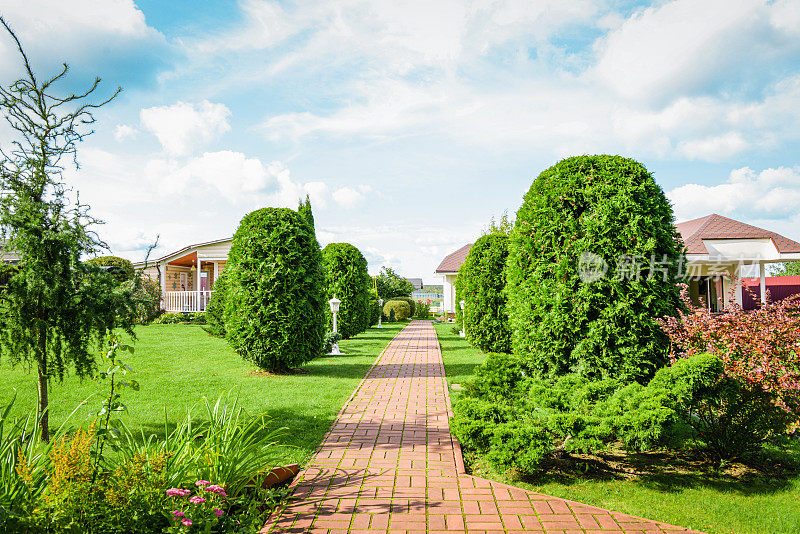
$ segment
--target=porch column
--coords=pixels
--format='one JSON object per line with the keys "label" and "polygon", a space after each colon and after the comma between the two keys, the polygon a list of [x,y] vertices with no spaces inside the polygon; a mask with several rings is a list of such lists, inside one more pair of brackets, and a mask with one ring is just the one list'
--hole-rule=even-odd
{"label": "porch column", "polygon": [[167,288],[166,275],[166,263],[160,264],[156,263],[160,279],[161,293],[160,305],[162,310],[166,310],[166,292]]}
{"label": "porch column", "polygon": [[743,293],[741,273],[741,265],[737,265],[734,271],[735,278],[734,279],[734,283],[736,284],[735,293],[735,300],[738,306],[741,307],[743,306]]}
{"label": "porch column", "polygon": [[759,262],[759,274],[760,290],[761,296],[760,294],[762,304],[767,304],[766,287],[766,277],[765,262]]}
{"label": "porch column", "polygon": [[202,295],[201,288],[201,274],[202,262],[198,253],[197,264],[196,278],[195,282],[197,294],[197,307],[196,311],[199,312],[201,311],[201,299]]}

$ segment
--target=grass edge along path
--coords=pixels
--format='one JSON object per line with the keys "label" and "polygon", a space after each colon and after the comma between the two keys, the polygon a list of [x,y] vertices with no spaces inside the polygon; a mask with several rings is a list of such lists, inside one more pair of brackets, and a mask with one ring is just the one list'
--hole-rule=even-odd
{"label": "grass edge along path", "polygon": [[[189,411],[196,417],[203,418],[202,396],[213,402],[223,394],[231,404],[236,399],[251,414],[267,413],[272,428],[288,427],[277,440],[282,444],[274,450],[281,463],[305,463],[319,445],[342,407],[375,360],[393,338],[407,323],[385,323],[382,329],[372,328],[339,344],[344,356],[321,356],[303,366],[298,374],[276,375],[262,373],[252,364],[239,357],[224,339],[211,337],[196,325],[153,325],[138,327],[134,353],[123,358],[134,370],[132,377],[142,385],[140,391],[122,390],[122,400],[128,407],[128,413],[123,416],[126,424],[163,438],[166,418],[170,428]],[[51,390],[51,427],[57,427],[76,406],[81,405],[70,424],[89,426],[91,413],[97,410],[108,385],[98,380],[81,380],[68,376],[63,383],[53,379]],[[12,415],[23,415],[36,407],[35,373],[21,368],[12,369],[4,362],[0,362],[0,406],[9,402],[16,392],[17,401]]]}
{"label": "grass edge along path", "polygon": [[[705,531],[711,534],[800,534],[800,476],[796,475],[785,480],[756,480],[748,484],[690,474],[664,474],[650,477],[645,481],[603,479],[580,476],[551,476],[536,480],[516,480],[481,465],[472,465],[474,474],[530,490],[603,508]],[[483,362],[487,357],[453,332],[454,323],[440,323],[435,326],[441,347],[449,385],[460,384],[470,376],[475,367]],[[450,397],[456,397],[459,392],[450,389]]]}

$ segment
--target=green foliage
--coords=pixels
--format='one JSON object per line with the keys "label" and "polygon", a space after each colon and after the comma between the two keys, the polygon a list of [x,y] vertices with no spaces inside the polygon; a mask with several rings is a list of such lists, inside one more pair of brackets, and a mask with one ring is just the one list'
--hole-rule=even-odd
{"label": "green foliage", "polygon": [[[543,376],[556,376],[570,372],[596,377],[614,377],[624,381],[645,380],[668,361],[669,341],[654,319],[674,313],[679,304],[679,293],[675,284],[681,251],[669,201],[650,173],[640,163],[618,156],[580,156],[566,159],[541,173],[525,196],[510,237],[507,276],[507,294],[513,349],[530,360],[532,371]],[[584,282],[581,277],[593,255],[609,265],[609,271],[597,280]],[[636,279],[627,275],[623,255],[646,265],[642,275]],[[649,271],[651,257],[665,263],[665,272]]]}
{"label": "green foliage", "polygon": [[134,279],[129,280],[122,283],[119,290],[126,294],[133,304],[136,321],[142,324],[146,324],[152,321],[158,316],[161,311],[160,307],[161,297],[161,288],[158,282],[146,276],[141,276],[138,280]]}
{"label": "green foliage", "polygon": [[416,315],[416,306],[417,302],[413,299],[409,297],[405,297],[399,296],[400,297],[395,297],[390,300],[401,301],[408,303],[410,311],[409,317],[412,317]]}
{"label": "green foliage", "polygon": [[114,256],[101,256],[87,260],[87,263],[99,267],[105,267],[115,280],[118,285],[133,279],[135,274],[132,262],[126,259]]}
{"label": "green foliage", "polygon": [[468,341],[475,347],[487,352],[511,352],[511,336],[506,308],[505,288],[506,284],[505,267],[508,255],[508,236],[499,231],[481,237],[474,243],[469,252],[456,280],[456,292],[459,299],[465,300],[465,309],[462,315],[459,305],[457,312],[461,321]]}
{"label": "green foliage", "polygon": [[509,236],[514,226],[514,221],[509,218],[507,211],[505,211],[499,220],[491,219],[488,228],[485,230],[484,235],[497,234]]}
{"label": "green foliage", "polygon": [[66,64],[58,74],[48,77],[35,75],[19,41],[6,22],[0,17],[0,22],[15,42],[24,66],[24,76],[7,87],[0,87],[0,108],[12,131],[9,151],[0,153],[0,226],[5,247],[21,258],[3,294],[3,328],[0,332],[0,354],[13,365],[21,364],[37,368],[39,422],[44,440],[49,439],[48,382],[51,377],[62,378],[68,369],[74,369],[79,376],[89,376],[93,369],[94,355],[89,346],[101,342],[107,331],[121,323],[129,328],[132,321],[132,305],[115,292],[116,281],[97,267],[80,261],[82,256],[93,255],[105,246],[90,228],[95,221],[88,215],[88,206],[72,202],[63,175],[63,163],[76,157],[77,143],[91,133],[92,111],[108,102],[89,102],[100,80],[84,90],[58,97],[53,90],[68,72]]}
{"label": "green foliage", "polygon": [[383,266],[380,272],[375,278],[375,281],[379,297],[387,301],[397,297],[409,297],[414,290],[414,286],[404,278],[398,275],[392,268]]}
{"label": "green foliage", "polygon": [[310,196],[306,195],[305,203],[301,200],[298,207],[297,211],[302,217],[309,225],[314,232],[315,230],[315,223],[311,205],[310,200]]}
{"label": "green foliage", "polygon": [[775,264],[774,265],[774,271],[769,275],[774,276],[800,276],[800,262],[784,262]]}
{"label": "green foliage", "polygon": [[319,354],[323,343],[326,300],[325,296],[321,252],[313,230],[297,212],[284,208],[265,208],[253,212],[244,217],[234,236],[226,269],[227,284],[224,320],[227,337],[236,351],[244,358],[266,370],[283,372],[309,361]]}
{"label": "green foliage", "polygon": [[333,348],[333,345],[337,343],[343,339],[343,336],[338,332],[334,332],[330,331],[326,333],[324,341],[323,354],[327,354],[331,352]]}
{"label": "green foliage", "polygon": [[203,325],[207,323],[207,312],[167,312],[160,315],[152,321],[152,324],[198,324]]}
{"label": "green foliage", "polygon": [[426,320],[431,318],[430,305],[423,302],[417,301],[415,304],[415,312],[414,317],[421,319]]}
{"label": "green foliage", "polygon": [[[331,243],[322,250],[323,265],[326,277],[326,298],[330,299],[336,296],[341,302],[337,318],[337,328],[343,338],[347,339],[365,330],[369,326],[370,316],[369,304],[371,279],[367,270],[367,261],[359,250],[349,243]],[[332,321],[332,315],[328,306],[325,311],[329,325]]]}
{"label": "green foliage", "polygon": [[224,312],[226,304],[227,286],[227,279],[225,275],[225,270],[214,282],[211,298],[206,308],[206,321],[208,325],[204,330],[210,334],[219,337],[224,337],[226,333],[224,322]]}
{"label": "green foliage", "polygon": [[378,302],[378,298],[374,291],[369,291],[369,301],[368,305],[369,309],[369,326],[377,325],[382,313],[382,309]]}
{"label": "green foliage", "polygon": [[602,451],[610,444],[620,442],[630,451],[642,451],[679,446],[692,434],[709,448],[715,458],[733,458],[759,449],[767,441],[786,429],[787,415],[764,396],[750,397],[751,393],[735,381],[725,376],[722,362],[714,355],[702,354],[680,360],[671,367],[662,368],[646,386],[636,383],[624,384],[615,379],[594,380],[576,373],[550,378],[530,377],[526,361],[515,355],[491,354],[467,384],[464,393],[454,404],[453,433],[466,448],[478,452],[500,469],[512,469],[521,474],[531,474],[545,468],[554,455],[573,452],[594,453]]}
{"label": "green foliage", "polygon": [[383,312],[385,316],[387,316],[389,322],[400,321],[408,319],[411,315],[411,309],[408,302],[399,300],[390,300],[384,304]]}

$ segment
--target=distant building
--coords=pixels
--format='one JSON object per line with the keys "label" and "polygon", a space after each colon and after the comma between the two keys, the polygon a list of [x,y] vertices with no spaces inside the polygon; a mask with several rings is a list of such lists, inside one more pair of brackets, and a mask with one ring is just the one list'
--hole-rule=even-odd
{"label": "distant building", "polygon": [[423,282],[422,278],[406,278],[407,281],[411,283],[414,287],[415,290],[421,290],[423,287]]}

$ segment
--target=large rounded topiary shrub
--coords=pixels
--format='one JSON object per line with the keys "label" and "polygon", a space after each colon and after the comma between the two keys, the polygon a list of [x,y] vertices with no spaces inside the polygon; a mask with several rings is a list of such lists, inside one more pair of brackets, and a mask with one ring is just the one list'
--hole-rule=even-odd
{"label": "large rounded topiary shrub", "polygon": [[[507,276],[508,306],[514,351],[525,357],[532,370],[542,375],[558,375],[573,371],[589,376],[610,377],[626,380],[644,380],[667,361],[669,342],[654,319],[674,313],[680,301],[676,281],[681,248],[673,223],[672,209],[664,193],[644,166],[633,160],[617,156],[580,156],[566,159],[541,173],[525,196],[510,237]],[[655,259],[654,270],[650,272],[650,259]]]}
{"label": "large rounded topiary shrub", "polygon": [[[359,250],[354,246],[348,243],[331,243],[324,248],[322,252],[323,264],[326,277],[326,293],[328,300],[336,296],[341,302],[337,318],[338,331],[345,340],[365,330],[370,324],[370,278],[367,268],[367,261]],[[326,316],[332,315],[328,306]]]}
{"label": "large rounded topiary shrub", "polygon": [[252,361],[263,369],[281,372],[309,361],[319,355],[322,348],[325,329],[325,314],[324,276],[320,249],[312,229],[298,212],[284,208],[265,208],[252,212],[243,218],[234,236],[224,276],[226,280],[224,322],[228,338],[235,350],[244,358]]}
{"label": "large rounded topiary shrub", "polygon": [[465,300],[465,308],[462,320],[467,339],[474,346],[485,352],[496,352],[509,353],[511,346],[511,339],[506,309],[506,297],[504,292],[506,283],[505,268],[508,252],[508,236],[501,233],[491,233],[480,238],[473,244],[459,272],[456,282],[456,291],[458,298]]}

